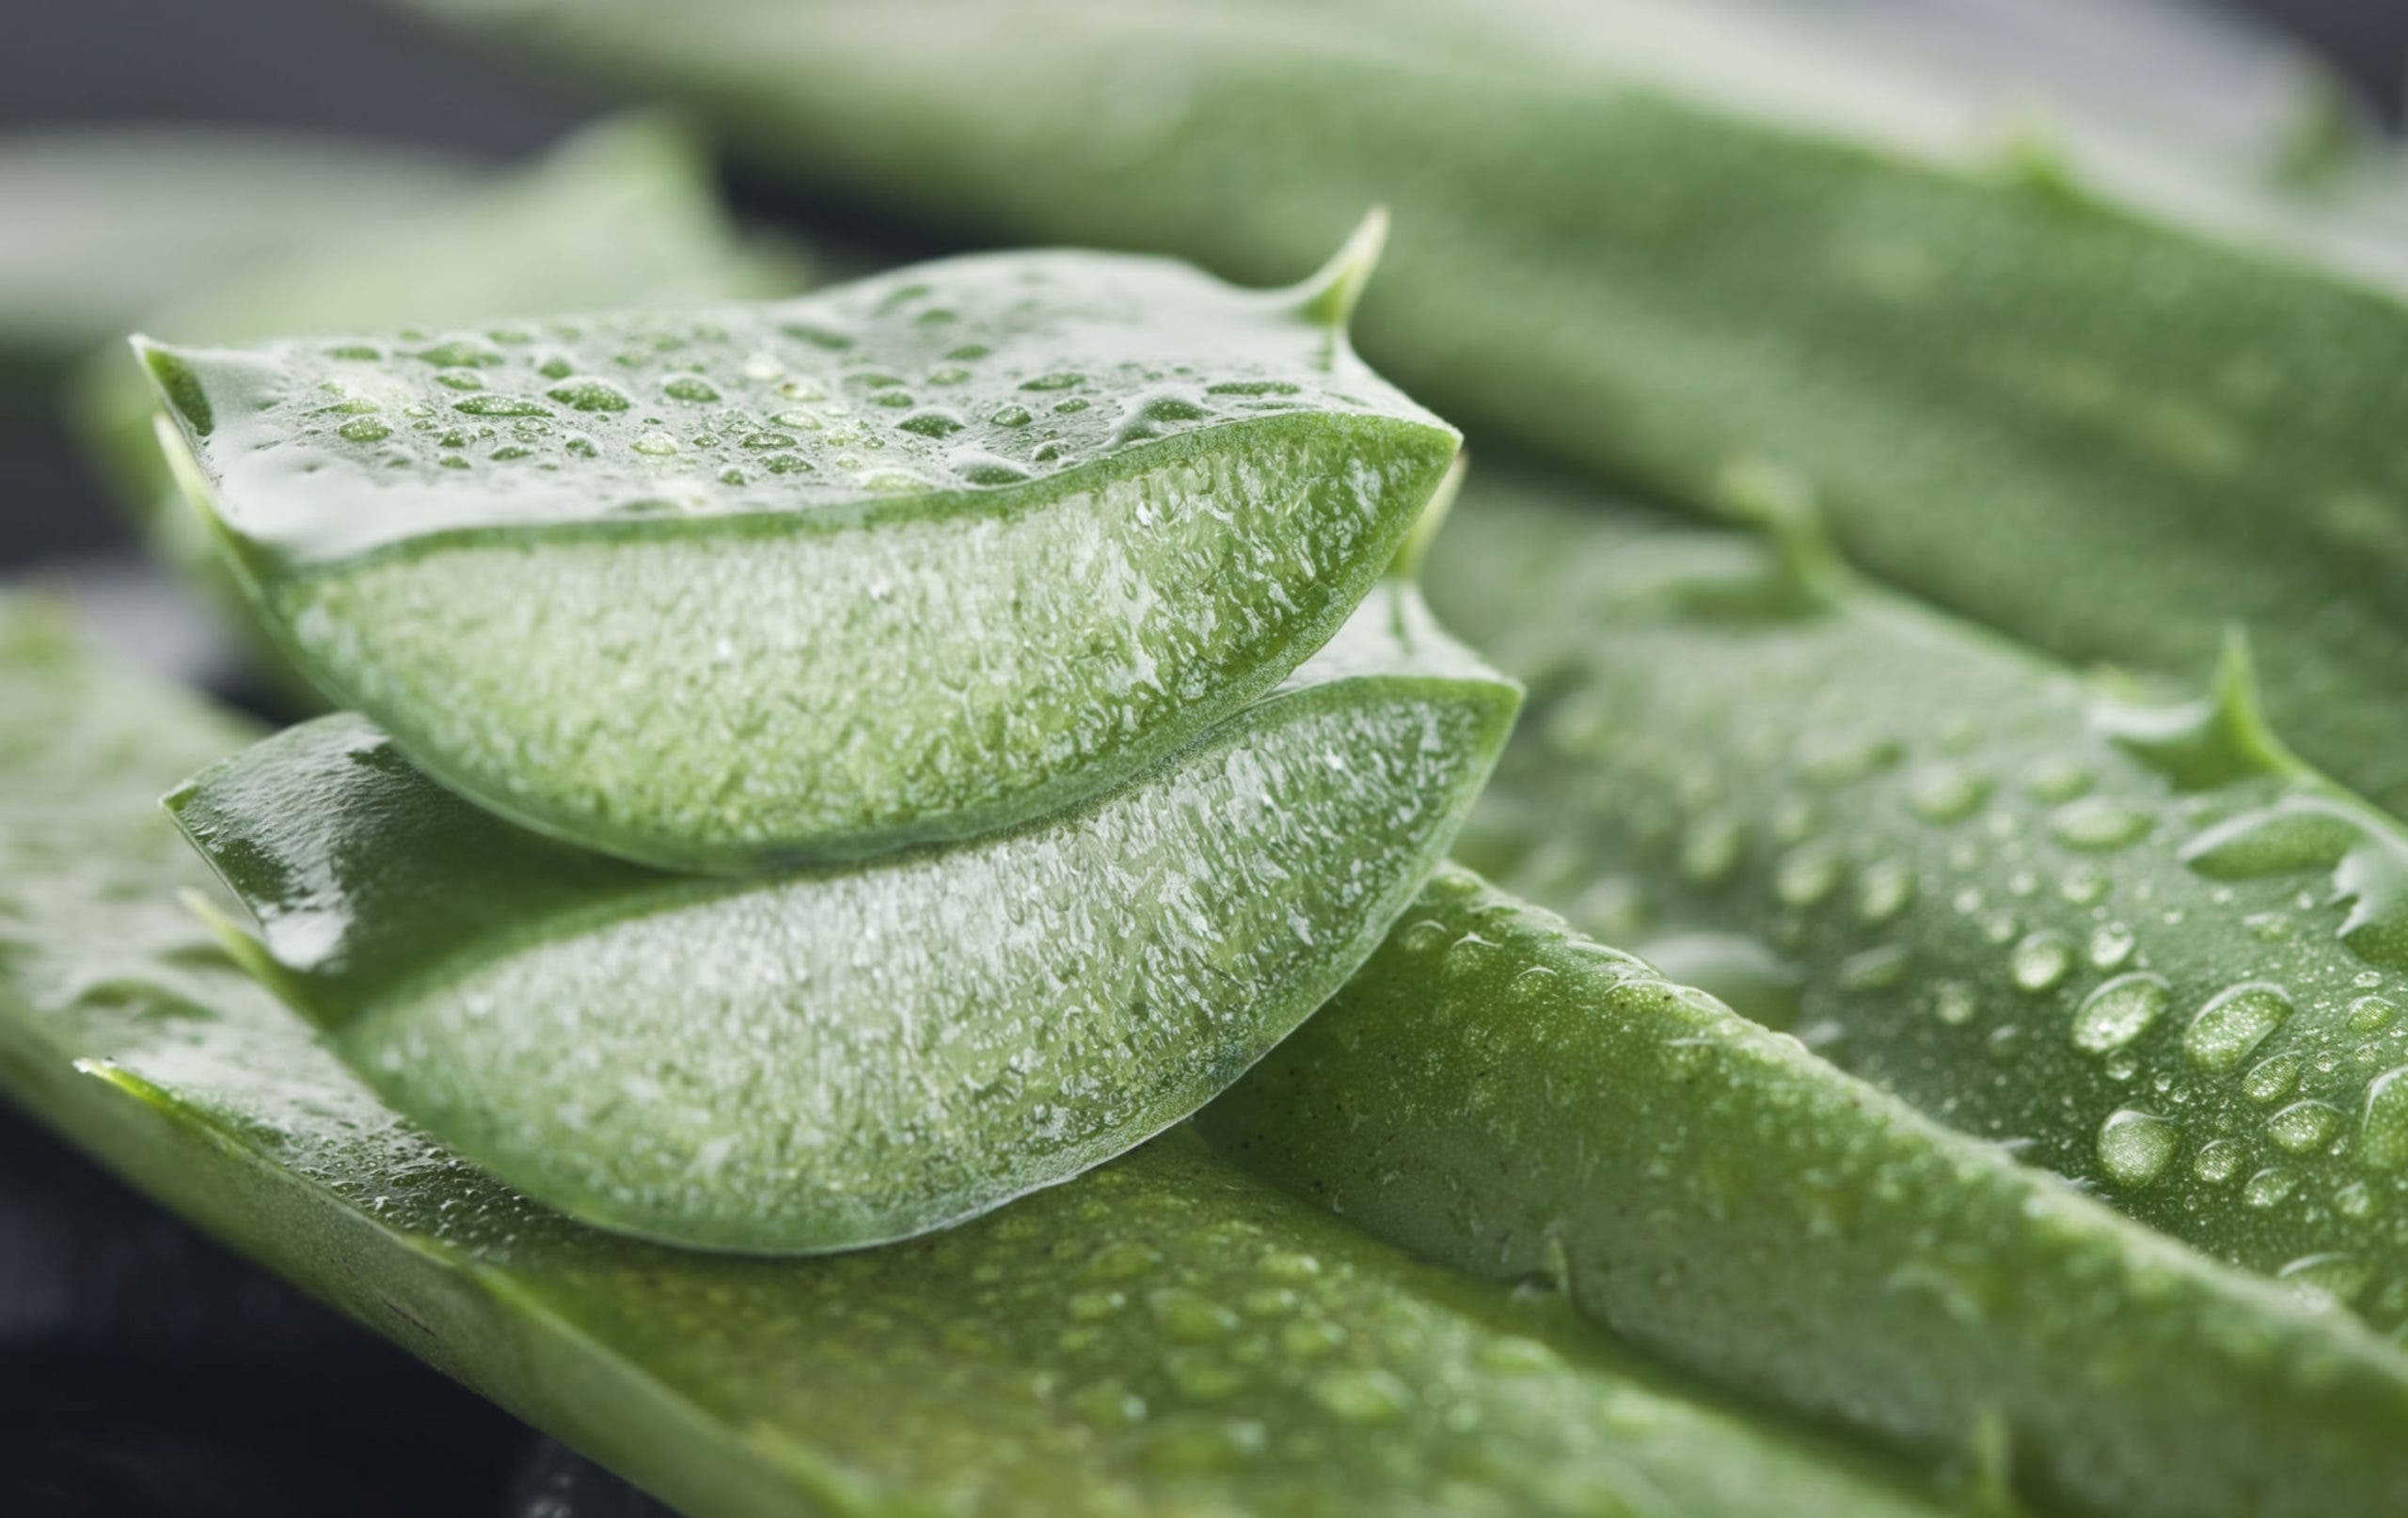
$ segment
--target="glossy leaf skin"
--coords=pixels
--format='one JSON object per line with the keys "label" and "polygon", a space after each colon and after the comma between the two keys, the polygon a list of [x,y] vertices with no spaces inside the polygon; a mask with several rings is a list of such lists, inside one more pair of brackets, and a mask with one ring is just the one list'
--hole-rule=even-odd
{"label": "glossy leaf skin", "polygon": [[1978,631],[1810,566],[1801,580],[1773,547],[1738,534],[1691,530],[1584,497],[1498,488],[1463,505],[1433,561],[1434,599],[1535,690],[1532,713],[1461,857],[1710,986],[1734,969],[1761,983],[1746,1011],[1796,1030],[1830,1058],[1946,1121],[2095,1189],[2116,1208],[2220,1257],[2343,1300],[2385,1331],[2408,1321],[2408,841],[2398,827],[2296,765],[2258,720],[2237,665],[2214,698],[2167,707],[2116,697]]}
{"label": "glossy leaf skin", "polygon": [[1944,1508],[1878,1469],[1636,1365],[1551,1305],[1423,1267],[1219,1162],[1184,1134],[941,1238],[822,1260],[768,1260],[669,1250],[583,1228],[506,1192],[430,1143],[383,1105],[296,1019],[217,955],[175,892],[210,883],[152,799],[175,776],[247,739],[238,724],[89,654],[40,608],[0,609],[0,706],[27,719],[0,735],[0,1078],[9,1094],[158,1196],[452,1374],[703,1518],[803,1513],[1074,1515],[1354,1511],[1513,1515],[1672,1510],[1696,1518],[1935,1518]]}
{"label": "glossy leaf skin", "polygon": [[1542,450],[1705,512],[1728,511],[1733,466],[1766,457],[1806,482],[1865,568],[2067,658],[2186,671],[2210,659],[2227,621],[2246,623],[2264,668],[2270,711],[2302,753],[2394,810],[2408,806],[2408,274],[2393,227],[2319,226],[2313,213],[2105,134],[2001,130],[2017,103],[1750,9],[1691,0],[1379,6],[1129,8],[1093,0],[1006,10],[969,0],[868,8],[727,0],[673,18],[651,6],[417,0],[418,8],[634,92],[688,102],[792,177],[1001,235],[1161,248],[1258,277],[1307,257],[1371,198],[1396,207],[1400,238],[1360,324],[1365,352],[1480,436]]}
{"label": "glossy leaf skin", "polygon": [[1368,271],[1354,250],[1306,291],[1241,293],[1167,261],[1064,252],[980,256],[905,270],[787,304],[529,324],[515,344],[466,334],[426,340],[293,340],[248,350],[148,350],[148,361],[206,478],[205,500],[274,634],[326,691],[387,726],[419,765],[487,808],[573,842],[666,867],[728,872],[969,836],[1045,814],[1119,783],[1265,691],[1327,639],[1368,592],[1451,462],[1458,437],[1354,359],[1327,305]]}
{"label": "glossy leaf skin", "polygon": [[179,822],[260,919],[262,974],[323,1026],[333,1048],[389,1100],[455,1151],[574,1217],[673,1243],[774,1254],[848,1248],[930,1231],[1079,1173],[1188,1116],[1312,1012],[1367,956],[1451,840],[1504,742],[1519,696],[1430,625],[1410,589],[1389,586],[1291,683],[1121,790],[1010,832],[909,856],[764,880],[673,878],[552,844],[491,818],[415,772],[364,719],[335,717],[284,733],[202,775],[168,799]]}
{"label": "glossy leaf skin", "polygon": [[28,414],[50,411],[49,387],[74,362],[129,331],[138,318],[331,225],[386,226],[467,190],[478,178],[468,166],[407,149],[220,129],[115,127],[22,132],[0,136],[0,202],[11,210],[0,230],[0,403],[23,402]]}
{"label": "glossy leaf skin", "polygon": [[1267,1177],[1410,1250],[1502,1279],[1554,1276],[1582,1311],[1679,1364],[1773,1401],[1921,1447],[1973,1448],[2014,1467],[2039,1499],[2131,1518],[2289,1518],[2398,1510],[2408,1498],[2408,1356],[2355,1321],[2142,1229],[2000,1149],[1950,1131],[1774,1034],[1459,870],[1437,878],[1370,964],[1326,1008],[1198,1120],[1209,1138]]}

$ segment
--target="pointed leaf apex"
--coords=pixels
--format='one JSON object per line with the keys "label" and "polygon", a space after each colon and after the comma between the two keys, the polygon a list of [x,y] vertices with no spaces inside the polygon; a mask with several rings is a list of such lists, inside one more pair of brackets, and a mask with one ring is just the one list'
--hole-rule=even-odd
{"label": "pointed leaf apex", "polygon": [[214,428],[211,403],[198,379],[179,351],[138,333],[129,336],[129,343],[166,407],[176,414],[195,436],[207,436]]}
{"label": "pointed leaf apex", "polygon": [[1370,209],[1333,258],[1298,288],[1300,314],[1316,324],[1343,329],[1347,325],[1385,246],[1389,226],[1389,213],[1383,204]]}

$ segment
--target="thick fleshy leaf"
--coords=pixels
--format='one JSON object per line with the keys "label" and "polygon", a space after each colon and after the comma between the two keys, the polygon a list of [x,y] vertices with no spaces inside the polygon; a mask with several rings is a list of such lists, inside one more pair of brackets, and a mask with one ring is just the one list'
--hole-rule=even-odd
{"label": "thick fleshy leaf", "polygon": [[763,1260],[665,1249],[584,1228],[503,1190],[433,1145],[377,1100],[293,1015],[221,959],[174,893],[209,881],[152,799],[177,775],[246,739],[244,727],[89,655],[42,609],[0,602],[0,707],[15,717],[0,742],[0,1086],[147,1189],[404,1345],[702,1518],[971,1512],[1069,1518],[1357,1510],[1473,1517],[1674,1511],[1689,1518],[1928,1518],[1954,1510],[1880,1468],[1639,1364],[1542,1295],[1486,1287],[1419,1264],[1243,1175],[1178,1133],[1118,1163],[938,1239],[828,1259]]}
{"label": "thick fleshy leaf", "polygon": [[1207,1135],[1269,1177],[1414,1252],[1508,1280],[1552,1275],[1582,1311],[1681,1365],[1790,1408],[1922,1447],[1961,1447],[2036,1511],[2079,1510],[2131,1518],[2320,1518],[2408,1508],[2408,1353],[2331,1305],[2219,1264],[2124,1218],[2003,1149],[1950,1131],[1703,994],[1572,931],[1564,922],[1452,869],[1433,882],[1372,960],[1320,1015],[1198,1119]]}
{"label": "thick fleshy leaf", "polygon": [[1324,641],[1368,591],[1451,462],[1457,436],[1354,360],[1339,326],[1372,251],[1359,243],[1304,290],[1246,293],[1163,261],[1076,253],[993,255],[912,268],[791,303],[544,323],[491,333],[287,341],[250,350],[145,350],[204,480],[199,489],[279,640],[330,693],[376,719],[424,769],[491,809],[575,842],[663,866],[727,870],[967,836],[1038,815],[1117,783],[1268,688]]}
{"label": "thick fleshy leaf", "polygon": [[168,800],[180,823],[257,914],[262,974],[325,1027],[330,1044],[392,1102],[462,1155],[573,1216],[673,1242],[768,1253],[843,1248],[927,1231],[1080,1172],[1189,1115],[1311,1012],[1359,964],[1448,846],[1501,747],[1518,697],[1427,623],[1411,590],[1391,585],[1287,686],[1122,789],[1019,830],[869,863],[741,882],[668,877],[551,843],[489,817],[409,768],[376,728],[346,715],[292,730],[206,773]]}
{"label": "thick fleshy leaf", "polygon": [[1753,1015],[1800,1031],[1834,1060],[1977,1136],[2015,1144],[2031,1162],[2083,1182],[2118,1209],[2217,1256],[2344,1303],[2387,1332],[2408,1322],[2408,850],[2400,826],[2289,759],[2260,719],[2240,657],[2205,699],[2162,704],[2107,694],[2063,667],[1841,577],[1804,584],[1775,545],[1592,498],[1492,484],[1458,512],[1430,571],[1437,601],[1541,692],[1527,741],[1509,753],[1463,857],[1709,985],[1737,970]]}

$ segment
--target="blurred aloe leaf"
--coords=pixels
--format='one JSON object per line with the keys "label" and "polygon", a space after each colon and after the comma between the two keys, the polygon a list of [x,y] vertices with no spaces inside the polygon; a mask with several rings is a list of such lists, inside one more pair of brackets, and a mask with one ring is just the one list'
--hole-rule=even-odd
{"label": "blurred aloe leaf", "polygon": [[643,4],[421,0],[419,8],[626,91],[687,101],[754,157],[790,176],[989,235],[1169,249],[1249,278],[1304,261],[1370,198],[1394,205],[1399,234],[1357,328],[1365,354],[1485,439],[1541,449],[1700,511],[1724,514],[1734,463],[1769,456],[1821,499],[1842,542],[1868,569],[2065,657],[2186,670],[2210,659],[2229,618],[2251,625],[2275,720],[2305,755],[2384,804],[2408,801],[2408,705],[2396,698],[2408,640],[2408,433],[2399,423],[2408,356],[2408,253],[2393,197],[2376,213],[2268,190],[2264,165],[2208,162],[2179,140],[2071,103],[2039,110],[1790,9],[1672,0],[1133,8],[1080,0],[1011,8],[923,0],[870,8],[711,0],[674,17]]}
{"label": "blurred aloe leaf", "polygon": [[0,410],[48,410],[52,387],[75,361],[130,331],[136,320],[266,260],[287,260],[292,245],[341,227],[364,233],[439,205],[481,182],[478,168],[421,150],[209,127],[121,126],[46,130],[0,138]]}

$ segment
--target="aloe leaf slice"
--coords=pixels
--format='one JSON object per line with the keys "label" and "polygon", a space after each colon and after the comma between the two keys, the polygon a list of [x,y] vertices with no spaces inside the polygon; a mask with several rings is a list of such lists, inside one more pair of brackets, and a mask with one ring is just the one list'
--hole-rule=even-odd
{"label": "aloe leaf slice", "polygon": [[1366,370],[1346,347],[1341,322],[1376,247],[1378,224],[1300,290],[1241,293],[1170,262],[1070,252],[982,256],[905,270],[791,303],[531,324],[515,345],[479,336],[289,341],[249,350],[144,350],[206,482],[204,496],[273,632],[326,690],[379,720],[427,771],[493,810],[572,841],[659,865],[725,871],[966,836],[1046,814],[1122,781],[1266,690],[1328,638],[1368,592],[1453,458],[1457,435]]}
{"label": "aloe leaf slice", "polygon": [[1497,1277],[1553,1276],[1583,1311],[1679,1364],[1782,1404],[1923,1447],[1960,1447],[2036,1502],[2134,1518],[2290,1518],[2398,1510],[2408,1498],[2408,1354],[2350,1318],[2147,1231],[2003,1150],[1947,1130],[1692,989],[1456,870],[1435,879],[1373,959],[1323,1011],[1198,1119],[1209,1138],[1263,1174],[1414,1251]]}
{"label": "aloe leaf slice", "polygon": [[1087,1515],[1339,1510],[1490,1514],[1678,1511],[1687,1518],[1927,1518],[1947,1509],[1893,1473],[1639,1365],[1543,1298],[1506,1292],[1420,1265],[1218,1162],[1182,1132],[1076,1182],[938,1238],[848,1257],[774,1261],[671,1250],[585,1228],[508,1192],[435,1146],[378,1100],[300,1021],[220,957],[175,893],[212,884],[152,799],[174,777],[249,738],[247,727],[89,652],[47,607],[0,601],[0,705],[16,717],[0,741],[0,1087],[152,1194],[433,1363],[703,1518],[777,1513]]}
{"label": "aloe leaf slice", "polygon": [[459,1153],[572,1216],[675,1243],[767,1252],[825,1251],[927,1232],[1080,1172],[1189,1115],[1306,1017],[1360,963],[1452,839],[1506,737],[1518,694],[1447,640],[1401,584],[1386,589],[1291,683],[1126,787],[1032,825],[966,844],[763,881],[673,878],[556,845],[501,823],[423,778],[364,719],[343,715],[288,731],[205,773],[168,799],[178,822],[255,913],[262,932],[235,945],[389,1101]]}
{"label": "aloe leaf slice", "polygon": [[2107,122],[2019,112],[2011,93],[1883,56],[1855,37],[1759,6],[1691,0],[1180,7],[1170,17],[1097,0],[1004,9],[974,0],[863,7],[723,0],[673,15],[637,1],[417,0],[413,7],[630,90],[685,102],[788,176],[961,227],[1174,251],[1239,276],[1290,266],[1374,196],[1394,201],[1404,231],[1360,325],[1365,352],[1478,435],[1549,452],[1704,512],[1727,512],[1730,466],[1768,456],[1821,496],[1848,550],[1872,571],[2058,655],[2176,671],[2211,659],[2228,618],[2247,623],[2263,663],[2270,711],[2304,754],[2394,811],[2408,808],[2408,483],[2399,376],[2408,372],[2408,265],[2396,210],[2341,199],[2325,213],[2261,185],[2257,162],[2220,171]]}
{"label": "aloe leaf slice", "polygon": [[1465,503],[1431,567],[1434,599],[1537,691],[1526,742],[1509,753],[1465,857],[1581,921],[1715,984],[1734,968],[1760,984],[1749,1011],[1794,1028],[1831,1059],[1959,1127],[2091,1187],[2118,1209],[2214,1254],[2354,1308],[2387,1332],[2408,1318],[2408,831],[2293,761],[2261,719],[2240,657],[2204,697],[2168,704],[2101,685],[1823,566],[1801,580],[1778,544],[1674,525],[1584,498],[1499,486]]}
{"label": "aloe leaf slice", "polygon": [[0,228],[0,400],[47,403],[46,388],[76,360],[131,329],[138,318],[332,225],[389,228],[398,217],[422,212],[478,182],[474,168],[418,150],[216,128],[119,127],[21,132],[0,136],[0,202],[10,209]]}

